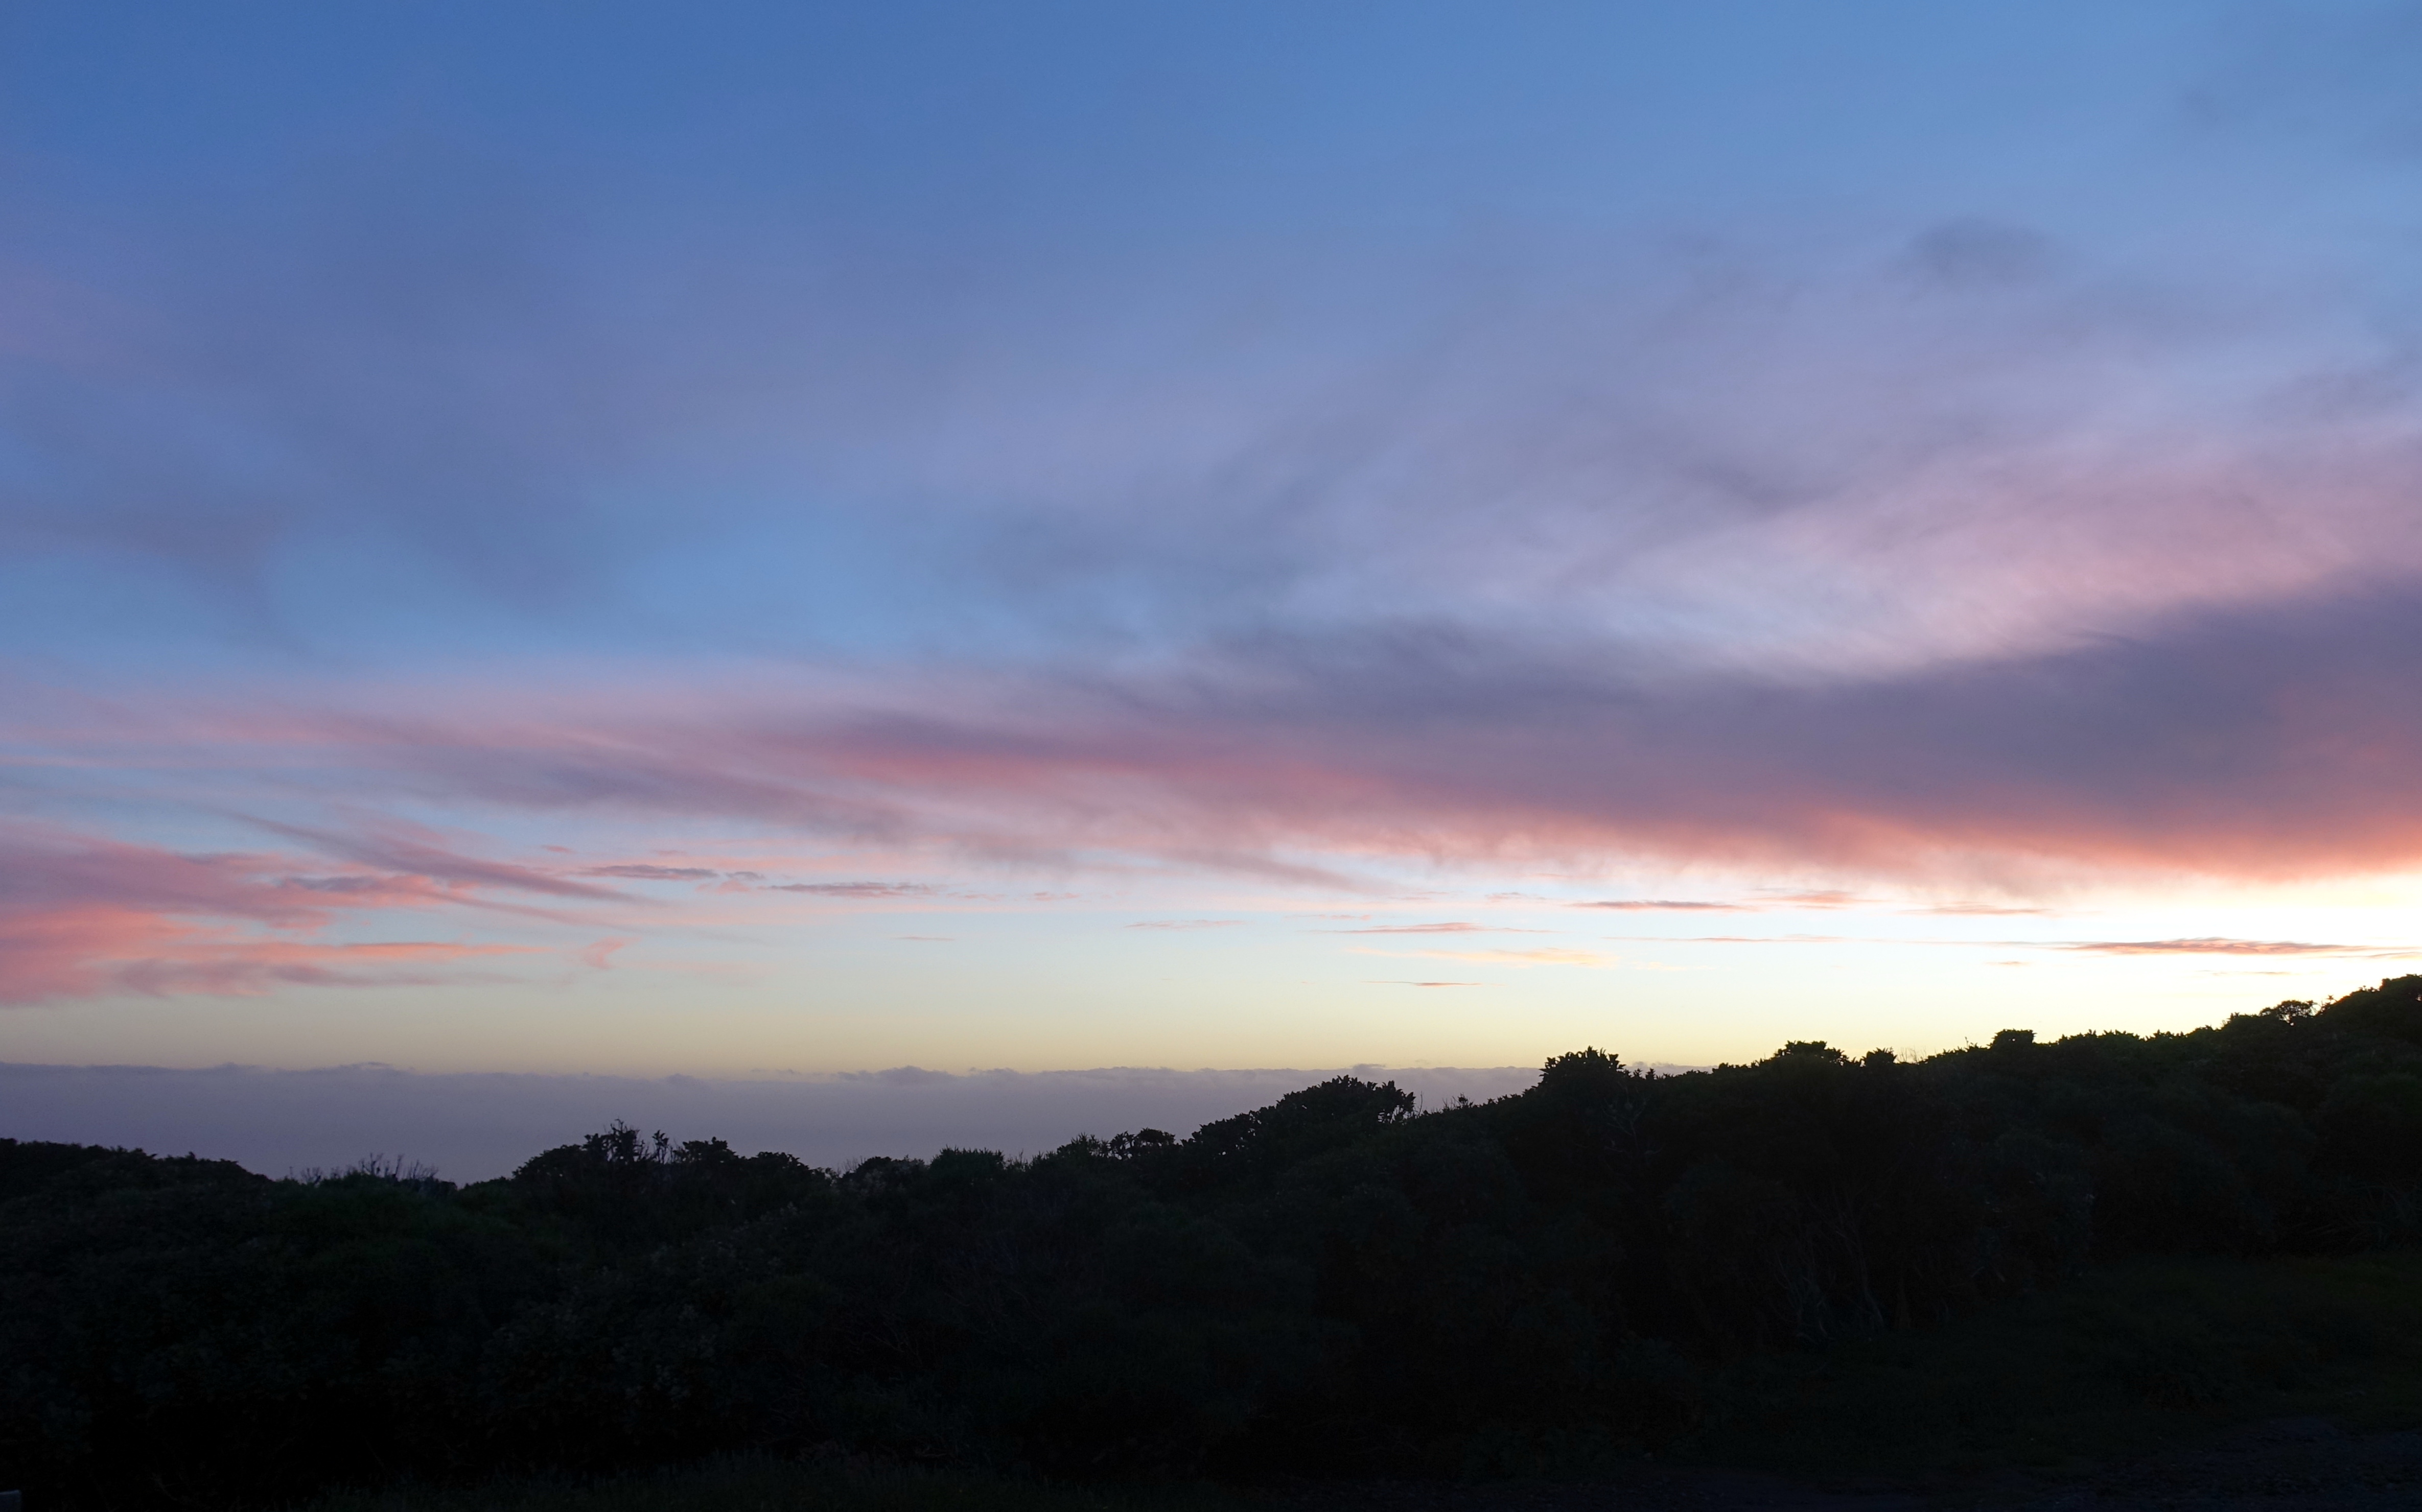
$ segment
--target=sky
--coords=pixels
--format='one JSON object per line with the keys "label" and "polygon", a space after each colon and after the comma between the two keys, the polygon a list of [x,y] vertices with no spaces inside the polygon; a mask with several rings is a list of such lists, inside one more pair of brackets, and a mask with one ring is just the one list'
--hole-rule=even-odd
{"label": "sky", "polygon": [[2422,861],[2422,8],[2376,4],[1992,3],[195,6],[0,0],[0,1061],[22,1067],[395,1068],[398,1075],[812,1081],[873,1070],[1522,1067],[1587,1043],[1668,1065],[1755,1059],[1790,1037],[1927,1053],[1998,1031],[2176,1030],[2418,969]]}

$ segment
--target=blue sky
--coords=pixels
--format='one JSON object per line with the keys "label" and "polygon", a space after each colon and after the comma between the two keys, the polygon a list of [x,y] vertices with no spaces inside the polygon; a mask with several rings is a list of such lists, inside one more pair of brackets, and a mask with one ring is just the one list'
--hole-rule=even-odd
{"label": "blue sky", "polygon": [[2173,1028],[2407,970],[2422,836],[2414,647],[2422,626],[2419,9],[2383,5],[157,7],[15,4],[0,16],[0,1061],[754,1075],[887,1067],[1514,1065],[1590,1041],[1656,1061],[1744,1059],[1792,1037],[1933,1050],[2006,1026]]}

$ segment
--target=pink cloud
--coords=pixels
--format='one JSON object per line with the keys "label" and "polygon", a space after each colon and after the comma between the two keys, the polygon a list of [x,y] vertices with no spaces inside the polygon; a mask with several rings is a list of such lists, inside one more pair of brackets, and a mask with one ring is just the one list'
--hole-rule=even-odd
{"label": "pink cloud", "polygon": [[612,956],[636,942],[626,938],[612,938],[596,942],[579,951],[578,955],[583,964],[593,970],[610,970]]}
{"label": "pink cloud", "polygon": [[380,985],[432,979],[432,973],[467,960],[524,954],[533,946],[424,941],[345,943],[318,938],[338,922],[400,907],[421,908],[466,901],[459,886],[412,874],[311,876],[296,857],[246,853],[190,854],[19,824],[0,828],[0,1002],[24,1003],[120,991],[249,995],[286,984]]}
{"label": "pink cloud", "polygon": [[[67,767],[169,753],[182,774],[342,773],[360,789],[494,814],[761,828],[833,847],[1085,867],[1216,869],[1333,883],[1367,857],[1479,864],[1641,857],[1965,884],[2121,871],[2261,879],[2386,870],[2422,862],[2422,678],[2404,648],[2422,642],[2422,587],[2179,622],[2156,634],[2044,656],[1848,681],[1712,675],[1628,682],[1578,650],[1421,636],[1352,648],[1262,646],[1118,679],[966,675],[912,666],[861,680],[747,678],[387,687],[296,703],[165,697],[31,740]],[[284,832],[344,858],[358,885],[590,900],[616,896],[576,877],[465,855],[426,835],[354,835],[297,824]],[[1612,912],[1836,909],[1859,902],[1847,889],[1741,898],[1611,900]],[[912,883],[849,881],[774,884],[836,897],[908,896]],[[307,914],[354,882],[322,878],[262,895]],[[190,859],[142,885],[207,885]],[[347,696],[379,703],[376,721],[345,711]]]}

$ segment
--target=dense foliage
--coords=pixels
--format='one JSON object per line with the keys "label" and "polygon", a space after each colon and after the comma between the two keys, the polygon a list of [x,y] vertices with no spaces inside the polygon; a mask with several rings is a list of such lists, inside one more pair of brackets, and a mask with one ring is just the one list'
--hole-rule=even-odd
{"label": "dense foliage", "polygon": [[1938,1321],[2122,1254],[2354,1250],[2422,1238],[2422,977],[2400,977],[2318,1010],[2294,1003],[2182,1036],[2086,1035],[2040,1045],[2022,1031],[1913,1064],[1796,1042],[1760,1064],[1659,1078],[1592,1049],[1555,1058],[1524,1095],[1421,1114],[1398,1088],[1342,1077],[1178,1138],[1148,1129],[1018,1161],[978,1150],[867,1162],[845,1174],[614,1128],[466,1189],[393,1168],[274,1182],[225,1162],[0,1140],[0,1483],[35,1489],[39,1506],[258,1503],[335,1482],[660,1462],[722,1450],[848,1447],[907,1461],[983,1462],[1063,1474],[1453,1468],[1490,1443],[1561,1435],[1639,1442],[1687,1428],[1705,1361]]}

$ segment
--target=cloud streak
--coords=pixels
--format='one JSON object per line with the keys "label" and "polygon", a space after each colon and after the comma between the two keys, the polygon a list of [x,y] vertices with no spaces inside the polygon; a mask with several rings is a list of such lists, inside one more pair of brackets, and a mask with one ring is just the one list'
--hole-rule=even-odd
{"label": "cloud streak", "polygon": [[2054,947],[2071,952],[2114,956],[2335,957],[2388,959],[2414,959],[2422,952],[2412,948],[2235,939],[2215,937],[2199,937],[2155,941],[2070,943]]}
{"label": "cloud streak", "polygon": [[[1645,683],[1611,678],[1574,655],[1438,634],[1383,640],[1346,650],[1290,644],[1237,648],[1142,678],[1024,680],[1013,694],[981,693],[949,672],[900,668],[880,689],[755,685],[652,696],[626,684],[608,703],[557,693],[531,713],[458,720],[440,710],[505,700],[491,687],[394,688],[374,729],[340,712],[193,708],[190,718],[119,712],[115,729],[19,735],[65,761],[125,762],[166,748],[184,771],[322,768],[373,785],[522,814],[575,812],[740,820],[869,844],[943,843],[972,858],[1119,861],[1318,877],[1356,852],[1455,858],[1624,857],[1824,867],[1896,880],[2012,880],[2112,871],[2263,879],[2384,870],[2422,861],[2422,812],[2405,774],[2422,766],[2422,674],[2401,648],[2422,642],[2422,585],[2178,621],[2160,634],[2037,658],[1842,682],[1726,678]],[[280,830],[350,860],[437,883],[585,899],[613,896],[590,884],[394,838],[363,839],[291,824]],[[1673,909],[1681,899],[1621,903],[1613,912],[1844,906],[1832,892]],[[907,896],[920,883],[777,883],[820,896]]]}
{"label": "cloud streak", "polygon": [[722,873],[711,869],[693,867],[675,867],[644,864],[620,864],[585,868],[580,875],[627,880],[676,881],[720,880]]}
{"label": "cloud streak", "polygon": [[[1612,964],[1611,959],[1593,951],[1569,947],[1541,947],[1530,949],[1457,950],[1430,950],[1404,953],[1423,958],[1516,967],[1562,966],[1598,968]],[[1364,953],[1378,955],[1396,953],[1367,949]]]}
{"label": "cloud streak", "polygon": [[1536,933],[1544,931],[1519,927],[1501,925],[1487,925],[1467,922],[1439,922],[1355,927],[1325,930],[1320,932],[1357,935],[1419,935],[1492,933]]}
{"label": "cloud streak", "polygon": [[1729,902],[1692,900],[1605,900],[1577,903],[1571,907],[1618,912],[1759,912],[1755,905]]}
{"label": "cloud streak", "polygon": [[259,854],[186,854],[22,824],[0,826],[0,1003],[27,1003],[114,993],[255,995],[284,986],[392,986],[460,981],[463,963],[534,955],[536,946],[452,941],[340,941],[325,937],[342,922],[370,922],[397,910],[425,910],[478,901],[453,865],[441,876],[406,872],[330,877],[295,874],[299,858]]}

